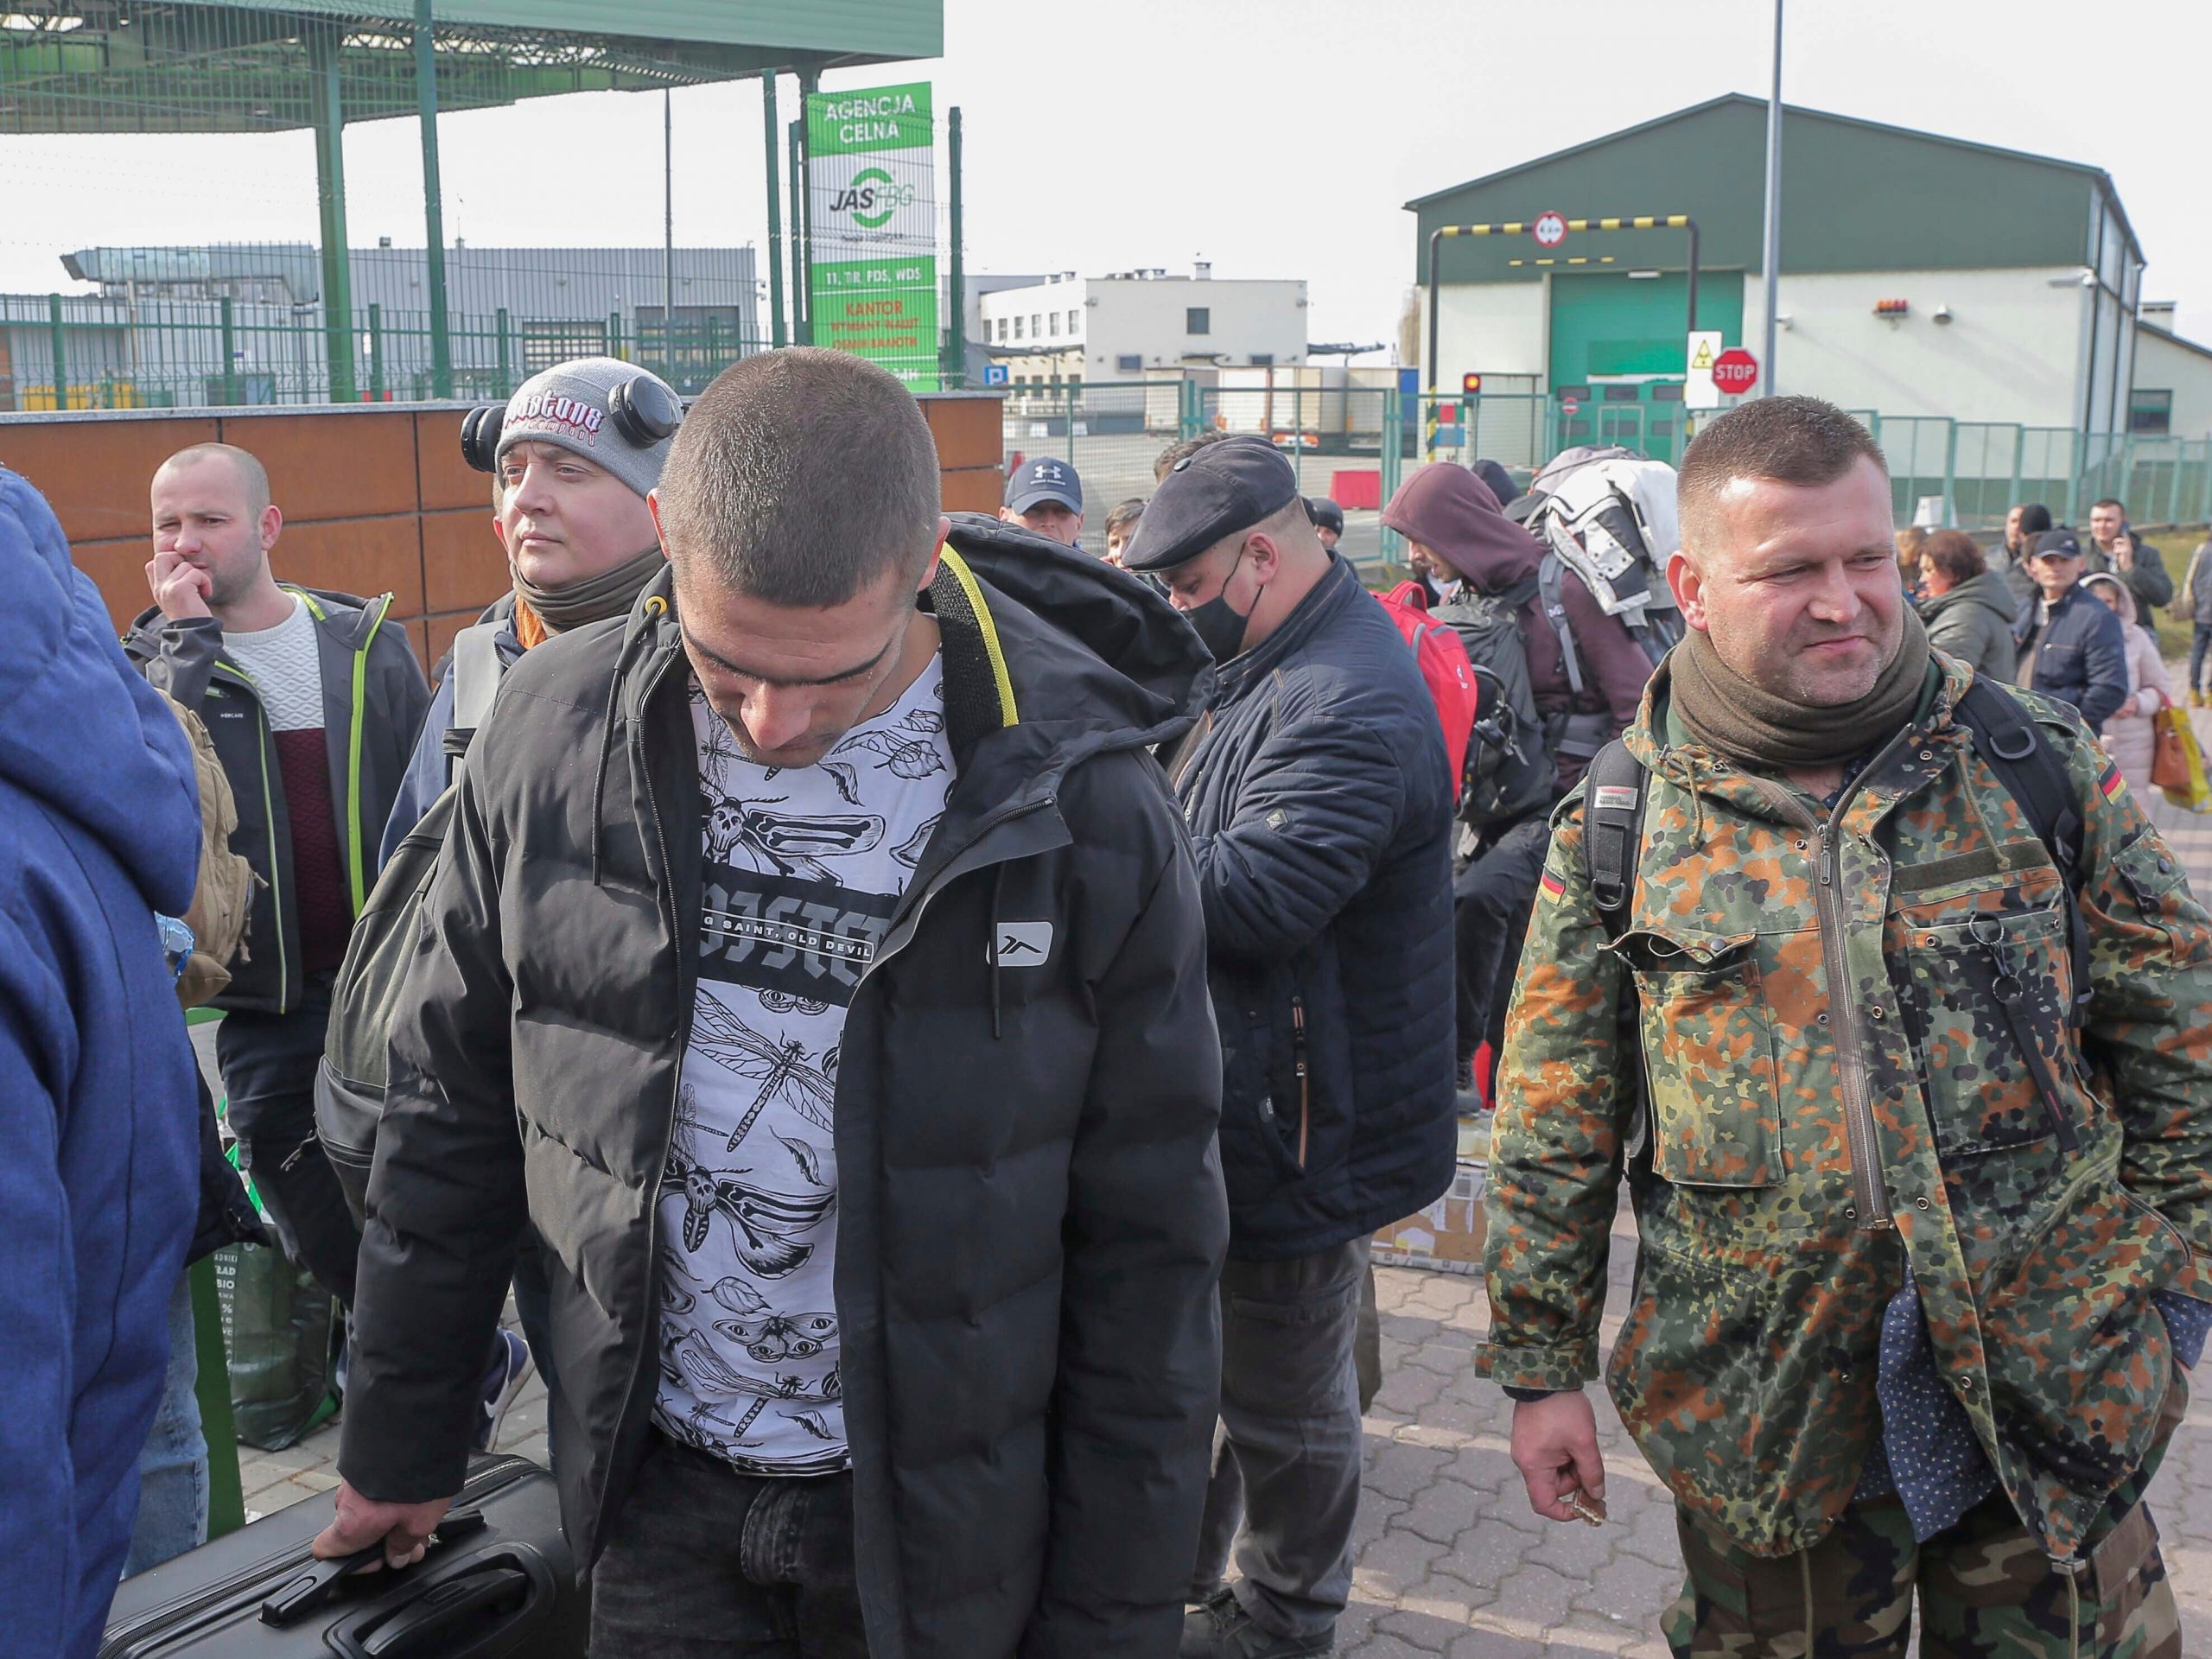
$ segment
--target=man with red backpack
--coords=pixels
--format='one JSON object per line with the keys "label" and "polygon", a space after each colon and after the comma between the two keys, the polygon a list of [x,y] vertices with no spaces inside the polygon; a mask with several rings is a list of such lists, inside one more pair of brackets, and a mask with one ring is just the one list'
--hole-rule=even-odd
{"label": "man with red backpack", "polygon": [[[1477,834],[1476,847],[1455,883],[1455,930],[1459,963],[1459,1057],[1464,1082],[1478,1046],[1500,1039],[1504,1004],[1548,842],[1548,810],[1580,778],[1591,757],[1635,717],[1653,664],[1619,619],[1606,613],[1576,569],[1563,570],[1559,595],[1566,637],[1546,613],[1538,578],[1546,548],[1528,531],[1505,516],[1490,486],[1469,469],[1446,463],[1424,467],[1403,482],[1382,512],[1382,523],[1404,536],[1427,563],[1459,576],[1465,588],[1429,615],[1459,626],[1478,679],[1495,700],[1519,705],[1517,713],[1482,710],[1481,721],[1503,723],[1503,742],[1485,744],[1485,727],[1478,723],[1464,814]],[[1580,671],[1568,672],[1570,649]]]}

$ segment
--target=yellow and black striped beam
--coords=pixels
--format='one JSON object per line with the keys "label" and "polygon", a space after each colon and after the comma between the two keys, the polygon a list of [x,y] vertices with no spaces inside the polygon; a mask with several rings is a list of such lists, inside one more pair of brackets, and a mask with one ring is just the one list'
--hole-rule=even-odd
{"label": "yellow and black striped beam", "polygon": [[[1437,413],[1438,334],[1440,287],[1436,264],[1441,238],[1465,237],[1513,236],[1531,232],[1534,220],[1519,220],[1437,227],[1430,234],[1427,277],[1429,294],[1427,380],[1429,410],[1426,427],[1427,453],[1433,454],[1440,423]],[[1696,328],[1699,267],[1699,231],[1694,219],[1685,214],[1579,217],[1564,220],[1569,232],[1641,231],[1661,229],[1682,230],[1688,232],[1687,296],[1690,332]],[[1560,262],[1554,257],[1537,257],[1532,261],[1536,267],[1551,267]],[[1587,257],[1567,257],[1568,265],[1587,264]],[[1524,261],[1516,258],[1508,263],[1519,267]]]}

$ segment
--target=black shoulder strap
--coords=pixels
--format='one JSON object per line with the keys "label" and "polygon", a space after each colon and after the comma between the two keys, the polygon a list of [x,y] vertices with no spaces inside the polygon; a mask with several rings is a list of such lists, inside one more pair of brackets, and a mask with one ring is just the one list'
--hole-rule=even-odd
{"label": "black shoulder strap", "polygon": [[1591,761],[1584,782],[1582,857],[1595,906],[1610,936],[1616,938],[1624,930],[1641,855],[1645,802],[1645,770],[1621,739],[1616,737],[1600,748]]}
{"label": "black shoulder strap", "polygon": [[1573,635],[1563,607],[1564,561],[1555,550],[1548,550],[1538,569],[1538,584],[1541,607],[1558,639],[1562,654],[1562,662],[1572,695],[1579,700],[1583,693],[1585,684]]}
{"label": "black shoulder strap", "polygon": [[2073,961],[2075,1001],[2070,1019],[2079,1026],[2091,993],[2088,928],[2080,905],[2084,824],[2069,772],[2023,705],[2000,688],[1977,674],[1955,707],[1955,716],[1971,734],[1977,751],[2025,814],[2057,867],[2068,894],[2069,948]]}

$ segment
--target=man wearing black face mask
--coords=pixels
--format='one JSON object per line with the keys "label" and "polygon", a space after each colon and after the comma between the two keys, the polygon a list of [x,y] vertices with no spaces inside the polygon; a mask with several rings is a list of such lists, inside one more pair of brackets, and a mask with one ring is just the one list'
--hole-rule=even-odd
{"label": "man wearing black face mask", "polygon": [[1262,1659],[1326,1652],[1348,1594],[1362,1444],[1352,1350],[1369,1239],[1377,1228],[1429,1204],[1450,1184],[1454,1159],[1452,917],[1449,844],[1454,801],[1434,708],[1398,628],[1314,532],[1287,460],[1260,439],[1232,437],[1182,457],[1165,476],[1123,557],[1127,569],[1163,575],[1171,598],[1221,665],[1217,692],[1169,767],[1193,842],[1208,936],[1209,975],[1226,1068],[1219,1141],[1232,1221],[1220,1293],[1223,1348],[1221,1459],[1241,1476],[1248,1520],[1236,1587],[1219,1587],[1235,1522],[1234,1481],[1219,1466],[1200,1552],[1180,1653],[1186,1659]]}

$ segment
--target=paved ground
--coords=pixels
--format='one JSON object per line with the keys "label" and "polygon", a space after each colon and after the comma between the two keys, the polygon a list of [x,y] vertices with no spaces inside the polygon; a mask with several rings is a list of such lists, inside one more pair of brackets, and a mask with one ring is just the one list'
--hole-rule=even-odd
{"label": "paved ground", "polygon": [[[1497,1389],[1472,1377],[1469,1358],[1488,1325],[1482,1281],[1471,1276],[1386,1267],[1378,1272],[1387,1378],[1366,1424],[1366,1468],[1352,1605],[1339,1630],[1339,1652],[1368,1659],[1436,1654],[1452,1659],[1517,1659],[1529,1654],[1664,1656],[1657,1614],[1681,1586],[1681,1566],[1669,1504],[1599,1390],[1595,1390],[1608,1467],[1609,1523],[1602,1529],[1550,1523],[1531,1515],[1507,1452],[1510,1407]],[[2152,1491],[2168,1567],[2183,1608],[2185,1651],[2212,1651],[2212,1386],[2201,1389]],[[329,1427],[283,1454],[241,1453],[247,1505],[265,1513],[333,1487],[336,1430]],[[2198,893],[2212,893],[2212,823],[2158,803],[2152,813],[2189,867]],[[543,1389],[533,1378],[511,1414],[499,1448],[545,1458]],[[1616,1225],[1608,1344],[1617,1332],[1633,1255],[1634,1230],[1624,1215]],[[2212,711],[2197,715],[2201,735],[2212,750]]]}

